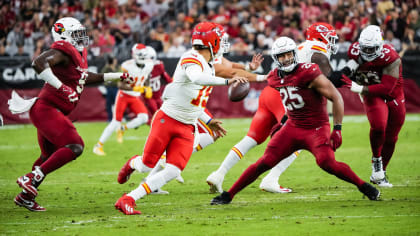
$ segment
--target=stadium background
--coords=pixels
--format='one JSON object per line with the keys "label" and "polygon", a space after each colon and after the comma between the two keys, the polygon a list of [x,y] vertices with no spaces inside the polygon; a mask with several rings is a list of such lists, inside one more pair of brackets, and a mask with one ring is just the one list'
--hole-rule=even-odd
{"label": "stadium background", "polygon": [[[281,36],[292,37],[298,44],[304,40],[304,30],[312,23],[318,21],[328,22],[336,28],[339,36],[339,53],[333,57],[332,64],[334,69],[340,69],[347,59],[346,52],[351,42],[356,41],[361,30],[368,24],[379,24],[384,32],[384,39],[396,48],[403,60],[407,112],[420,112],[420,69],[417,65],[420,61],[420,23],[419,12],[420,0],[400,1],[375,0],[371,1],[311,0],[299,1],[295,0],[247,1],[234,0],[230,1],[137,0],[93,0],[51,1],[47,0],[31,1],[1,1],[0,16],[0,112],[6,124],[29,122],[27,113],[19,116],[10,114],[7,108],[7,101],[13,88],[22,96],[32,97],[37,95],[43,83],[30,66],[32,59],[48,48],[52,41],[50,34],[51,25],[58,19],[65,16],[71,16],[80,20],[88,29],[91,40],[89,50],[89,69],[96,72],[101,72],[109,61],[114,61],[118,65],[123,61],[130,58],[131,46],[139,41],[155,48],[167,71],[172,75],[179,56],[190,47],[190,38],[192,27],[198,22],[208,20],[222,24],[230,35],[231,51],[226,56],[232,60],[245,63],[250,61],[252,54],[261,52],[266,55],[262,66],[256,73],[267,73],[273,65],[268,52],[275,38]],[[227,102],[227,88],[215,88],[207,107],[218,117],[249,117],[255,112],[259,93],[266,83],[254,84],[248,97],[240,103]],[[94,86],[86,89],[78,107],[71,115],[72,119],[82,121],[107,119],[103,87]],[[346,114],[359,114],[364,112],[358,96],[344,90],[339,90],[344,94]]]}

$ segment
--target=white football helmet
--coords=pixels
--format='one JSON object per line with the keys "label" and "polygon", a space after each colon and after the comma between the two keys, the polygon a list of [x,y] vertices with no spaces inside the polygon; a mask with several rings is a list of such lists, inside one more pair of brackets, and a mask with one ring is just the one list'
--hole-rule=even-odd
{"label": "white football helmet", "polygon": [[73,45],[78,51],[82,52],[84,48],[89,45],[89,39],[86,28],[76,19],[72,17],[65,17],[56,21],[51,30],[54,41],[58,41],[63,40]]}
{"label": "white football helmet", "polygon": [[360,48],[360,54],[363,59],[368,62],[372,61],[381,55],[382,49],[383,49],[384,41],[382,36],[382,32],[379,26],[374,25],[370,25],[363,29],[358,40]]}
{"label": "white football helmet", "polygon": [[156,52],[153,48],[149,46],[145,46],[144,44],[138,43],[133,46],[131,52],[132,50],[132,57],[138,65],[144,65],[147,60],[152,60],[152,61],[156,60]]}
{"label": "white football helmet", "polygon": [[[297,47],[295,42],[291,39],[287,37],[280,37],[273,43],[271,51],[271,56],[278,66],[280,70],[287,72],[291,71],[296,67],[298,63],[297,52]],[[286,53],[289,52],[293,52],[293,58],[290,59],[286,61],[280,62],[277,58],[282,54]]]}

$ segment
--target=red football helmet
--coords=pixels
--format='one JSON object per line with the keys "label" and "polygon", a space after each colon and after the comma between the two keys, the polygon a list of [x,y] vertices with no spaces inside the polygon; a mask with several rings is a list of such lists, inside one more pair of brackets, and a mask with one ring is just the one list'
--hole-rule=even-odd
{"label": "red football helmet", "polygon": [[337,53],[338,49],[338,45],[336,45],[336,41],[338,40],[338,37],[336,32],[334,28],[330,24],[321,22],[317,22],[308,27],[306,31],[306,39],[312,41],[318,41],[322,42],[327,45],[327,49],[330,53],[334,54]]}
{"label": "red football helmet", "polygon": [[209,22],[201,22],[195,26],[192,35],[192,45],[202,46],[203,48],[207,48],[211,51],[213,58],[219,52],[222,33],[215,23]]}

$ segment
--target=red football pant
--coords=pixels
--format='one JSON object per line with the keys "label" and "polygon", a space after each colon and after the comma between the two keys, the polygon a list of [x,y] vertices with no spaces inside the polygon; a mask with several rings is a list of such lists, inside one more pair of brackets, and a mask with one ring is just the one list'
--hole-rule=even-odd
{"label": "red football pant", "polygon": [[32,122],[37,129],[38,137],[38,141],[41,151],[42,158],[35,161],[34,165],[40,165],[43,172],[47,174],[57,169],[76,158],[76,156],[70,149],[64,146],[70,144],[80,144],[83,148],[84,144],[82,138],[80,137],[71,121],[62,113],[48,103],[39,98],[38,100],[33,106],[30,111],[30,117]]}
{"label": "red football pant", "polygon": [[150,132],[146,142],[143,154],[143,163],[150,168],[154,167],[166,149],[166,162],[176,166],[180,169],[183,170],[188,162],[193,151],[194,139],[194,133],[195,129],[193,125],[182,123],[168,116],[163,111],[159,110],[156,113],[152,123]]}
{"label": "red football pant", "polygon": [[284,107],[281,101],[281,98],[279,92],[270,86],[266,86],[262,92],[259,98],[259,104],[258,109],[253,118],[247,135],[255,140],[259,144],[263,143],[267,138],[270,134],[272,127],[279,122],[280,122],[285,113]]}
{"label": "red football pant", "polygon": [[127,107],[133,112],[137,114],[143,113],[148,114],[147,108],[146,107],[140,99],[140,97],[132,96],[124,93],[120,90],[119,90],[116,97],[115,106],[114,119],[120,122],[121,122],[124,114],[124,112]]}
{"label": "red football pant", "polygon": [[276,132],[268,144],[264,154],[257,162],[248,167],[240,177],[234,184],[229,191],[232,197],[238,192],[257,179],[259,175],[270,169],[276,165],[282,160],[292,154],[294,151],[304,149],[310,151],[315,157],[317,164],[325,171],[336,176],[345,181],[355,184],[357,186],[361,186],[364,182],[351,169],[347,164],[335,160],[334,152],[333,151],[329,144],[330,130],[330,126],[328,123],[313,129],[306,129],[295,127],[288,122],[286,124],[280,131]]}
{"label": "red football pant", "polygon": [[393,154],[398,137],[400,131],[404,122],[406,110],[405,106],[404,97],[386,102],[383,98],[370,96],[364,96],[364,105],[370,125],[370,143],[373,157],[378,157],[382,156],[383,166],[384,170],[385,170]]}

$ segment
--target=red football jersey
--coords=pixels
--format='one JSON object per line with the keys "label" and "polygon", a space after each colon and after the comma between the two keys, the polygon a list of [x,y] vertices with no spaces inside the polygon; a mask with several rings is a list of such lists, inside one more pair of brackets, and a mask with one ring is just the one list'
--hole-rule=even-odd
{"label": "red football jersey", "polygon": [[[370,62],[363,61],[360,55],[360,47],[358,42],[355,42],[349,47],[348,54],[349,59],[352,59],[359,63],[359,68],[356,70],[360,73],[364,74],[363,76],[364,80],[360,81],[363,85],[372,85],[381,83],[382,73],[384,68],[391,64],[400,57],[393,47],[389,44],[384,44],[381,54],[379,57]],[[395,87],[392,92],[386,97],[395,98],[403,94],[403,87],[402,66],[402,62],[399,69],[399,77],[396,83]]]}
{"label": "red football jersey", "polygon": [[322,73],[318,66],[313,63],[299,63],[293,72],[282,77],[279,74],[278,68],[271,71],[268,76],[268,84],[279,91],[285,108],[287,109],[287,113],[289,118],[288,121],[298,127],[307,128],[315,128],[330,122],[326,108],[326,98],[321,95],[315,90],[307,87],[311,82]]}
{"label": "red football jersey", "polygon": [[[56,65],[51,68],[55,76],[64,84],[70,87],[76,91],[79,97],[83,89],[87,75],[87,70],[88,66],[87,61],[87,53],[86,49],[81,53],[74,48],[70,43],[63,41],[57,41],[52,44],[51,49],[59,50],[65,54],[70,57],[70,63],[67,65]],[[64,97],[53,87],[47,83],[45,83],[38,97],[49,103],[61,111],[66,115],[70,113],[76,106],[77,102],[72,103],[68,99]]]}
{"label": "red football jersey", "polygon": [[163,63],[159,60],[154,66],[154,67],[151,73],[149,85],[152,88],[153,94],[152,98],[155,99],[161,98],[165,85],[172,82],[172,79],[165,70],[164,67]]}

